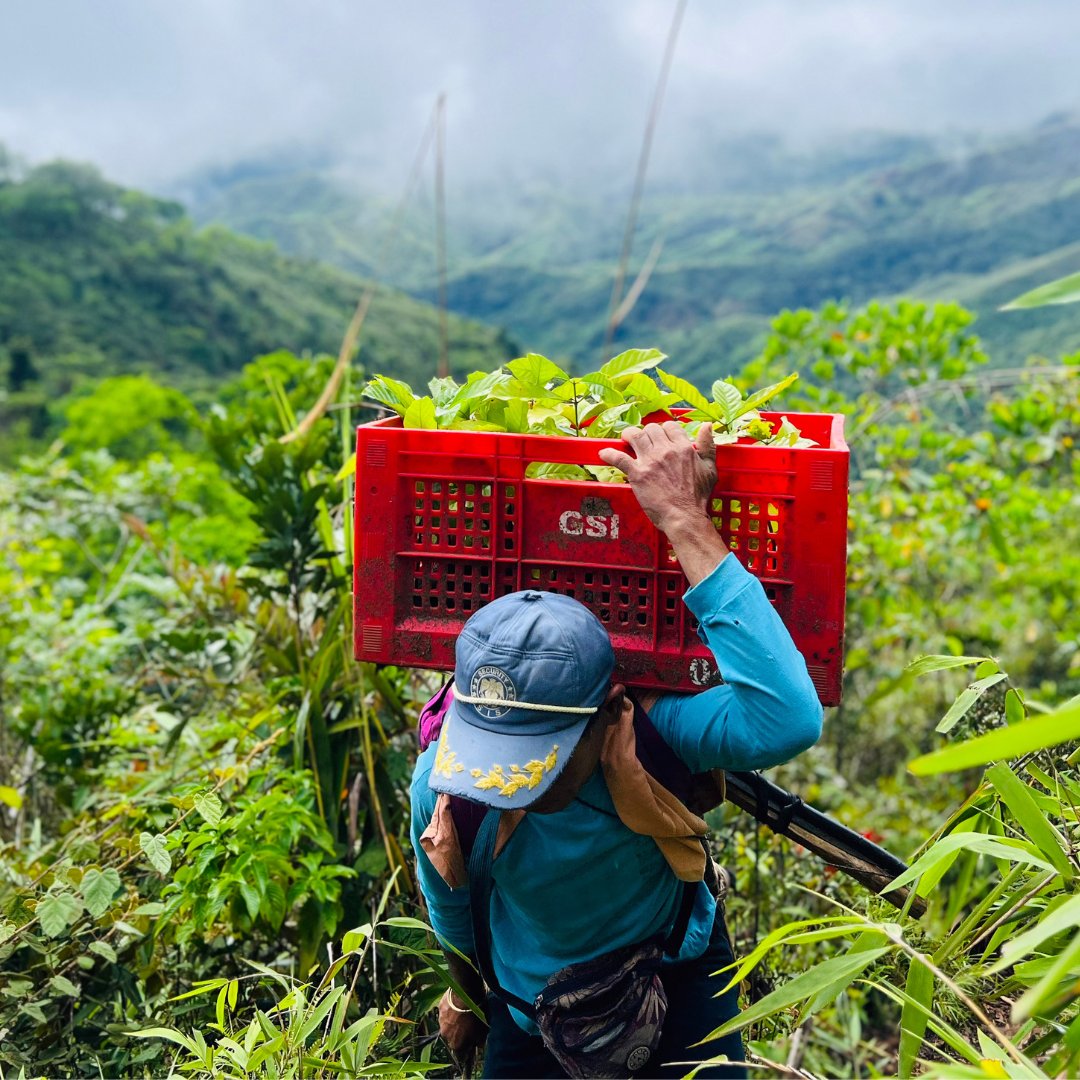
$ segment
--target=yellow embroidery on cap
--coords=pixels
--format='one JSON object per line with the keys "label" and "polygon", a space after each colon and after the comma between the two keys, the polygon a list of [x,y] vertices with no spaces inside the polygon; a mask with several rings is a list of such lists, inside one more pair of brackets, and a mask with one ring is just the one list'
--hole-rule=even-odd
{"label": "yellow embroidery on cap", "polygon": [[449,746],[447,734],[447,728],[444,724],[437,746],[435,758],[431,771],[448,779],[452,779],[454,773],[464,772],[464,765],[457,761],[455,752]]}
{"label": "yellow embroidery on cap", "polygon": [[535,759],[528,762],[524,767],[513,763],[506,767],[509,771],[509,776],[502,765],[495,764],[486,772],[478,767],[469,772],[475,779],[475,787],[481,790],[497,790],[503,796],[510,798],[523,788],[533,789],[539,785],[545,774],[556,768],[558,744],[555,744],[544,760]]}

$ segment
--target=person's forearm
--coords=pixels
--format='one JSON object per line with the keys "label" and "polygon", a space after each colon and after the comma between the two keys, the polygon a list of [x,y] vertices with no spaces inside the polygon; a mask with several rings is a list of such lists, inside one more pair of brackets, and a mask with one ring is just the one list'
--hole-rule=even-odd
{"label": "person's forearm", "polygon": [[[477,969],[471,963],[455,953],[444,951],[450,975],[461,987],[471,1000],[483,1010],[485,1006],[484,983]],[[465,1002],[456,1002],[464,1008]]]}
{"label": "person's forearm", "polygon": [[729,553],[728,548],[709,517],[703,513],[686,513],[672,519],[663,521],[660,526],[670,542],[681,567],[690,585],[694,586],[709,576]]}

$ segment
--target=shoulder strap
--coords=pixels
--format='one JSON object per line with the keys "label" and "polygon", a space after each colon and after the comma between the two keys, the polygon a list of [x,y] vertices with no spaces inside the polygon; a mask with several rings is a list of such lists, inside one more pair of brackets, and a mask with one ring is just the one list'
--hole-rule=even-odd
{"label": "shoulder strap", "polygon": [[688,766],[680,759],[656,728],[648,714],[632,690],[628,690],[627,694],[634,708],[633,722],[637,757],[647,772],[681,801],[685,803],[690,793],[692,773]]}
{"label": "shoulder strap", "polygon": [[703,773],[693,773],[671,747],[656,728],[644,707],[632,691],[628,690],[628,696],[634,707],[634,726],[637,757],[647,772],[692,811],[700,816],[721,804],[725,800],[724,771],[716,769]]}
{"label": "shoulder strap", "polygon": [[504,1001],[530,1018],[535,1019],[536,1011],[532,1005],[501,987],[495,975],[491,956],[490,905],[492,885],[492,867],[495,845],[501,813],[498,809],[489,809],[484,814],[477,831],[468,864],[470,888],[470,909],[478,968],[489,990]]}
{"label": "shoulder strap", "polygon": [[449,799],[450,810],[463,860],[468,864],[487,810],[485,806],[462,797],[451,795]]}

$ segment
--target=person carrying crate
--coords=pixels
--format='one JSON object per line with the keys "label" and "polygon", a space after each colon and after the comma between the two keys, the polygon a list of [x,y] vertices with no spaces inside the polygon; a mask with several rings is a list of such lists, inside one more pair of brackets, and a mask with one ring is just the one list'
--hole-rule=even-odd
{"label": "person carrying crate", "polygon": [[[705,1056],[744,1060],[739,1034],[693,1046],[738,1012],[735,987],[716,997],[729,978],[712,974],[734,960],[704,838],[707,826],[672,791],[663,769],[646,762],[641,742],[648,731],[687,773],[759,769],[786,762],[818,741],[823,712],[803,659],[759,583],[729,553],[706,510],[717,476],[710,425],[692,442],[677,422],[627,429],[622,436],[634,454],[603,448],[600,458],[624,472],[644,512],[668,539],[691,586],[683,598],[723,673],[724,683],[695,695],[650,693],[637,702],[621,683],[612,683],[614,655],[606,629],[587,608],[567,596],[531,590],[500,597],[473,614],[458,636],[453,694],[437,739],[417,760],[412,783],[412,836],[421,891],[457,984],[485,1011],[486,1025],[450,990],[439,1003],[440,1032],[459,1063],[485,1044],[484,1077],[680,1076]],[[745,1075],[738,1064],[710,1066],[698,1076]]]}

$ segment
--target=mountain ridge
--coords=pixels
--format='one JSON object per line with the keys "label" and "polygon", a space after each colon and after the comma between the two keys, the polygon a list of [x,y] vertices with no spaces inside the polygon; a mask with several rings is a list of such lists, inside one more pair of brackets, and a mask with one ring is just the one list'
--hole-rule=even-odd
{"label": "mountain ridge", "polygon": [[[834,298],[855,303],[906,295],[932,300],[960,300],[973,308],[994,362],[1013,365],[1028,351],[1050,353],[1080,349],[1075,319],[1068,312],[998,313],[999,304],[1045,279],[1043,269],[1067,272],[1080,234],[1080,116],[1062,114],[1006,138],[881,139],[862,169],[858,154],[785,156],[763,139],[761,190],[752,191],[748,181],[706,193],[673,190],[670,185],[647,189],[639,220],[630,280],[654,242],[663,242],[662,254],[641,298],[621,328],[616,343],[654,344],[677,357],[689,378],[736,366],[756,352],[772,316],[786,307],[815,307]],[[565,361],[590,364],[599,352],[627,202],[547,185],[539,183],[516,194],[504,190],[450,203],[450,267],[447,298],[452,310],[506,328],[527,347]],[[217,220],[356,269],[370,265],[383,197],[353,190],[330,171],[304,174],[310,200],[296,204],[297,184],[278,166],[268,179],[239,170],[228,184],[206,186],[192,213],[201,220]],[[437,299],[429,206],[411,213],[386,280],[428,301]]]}

